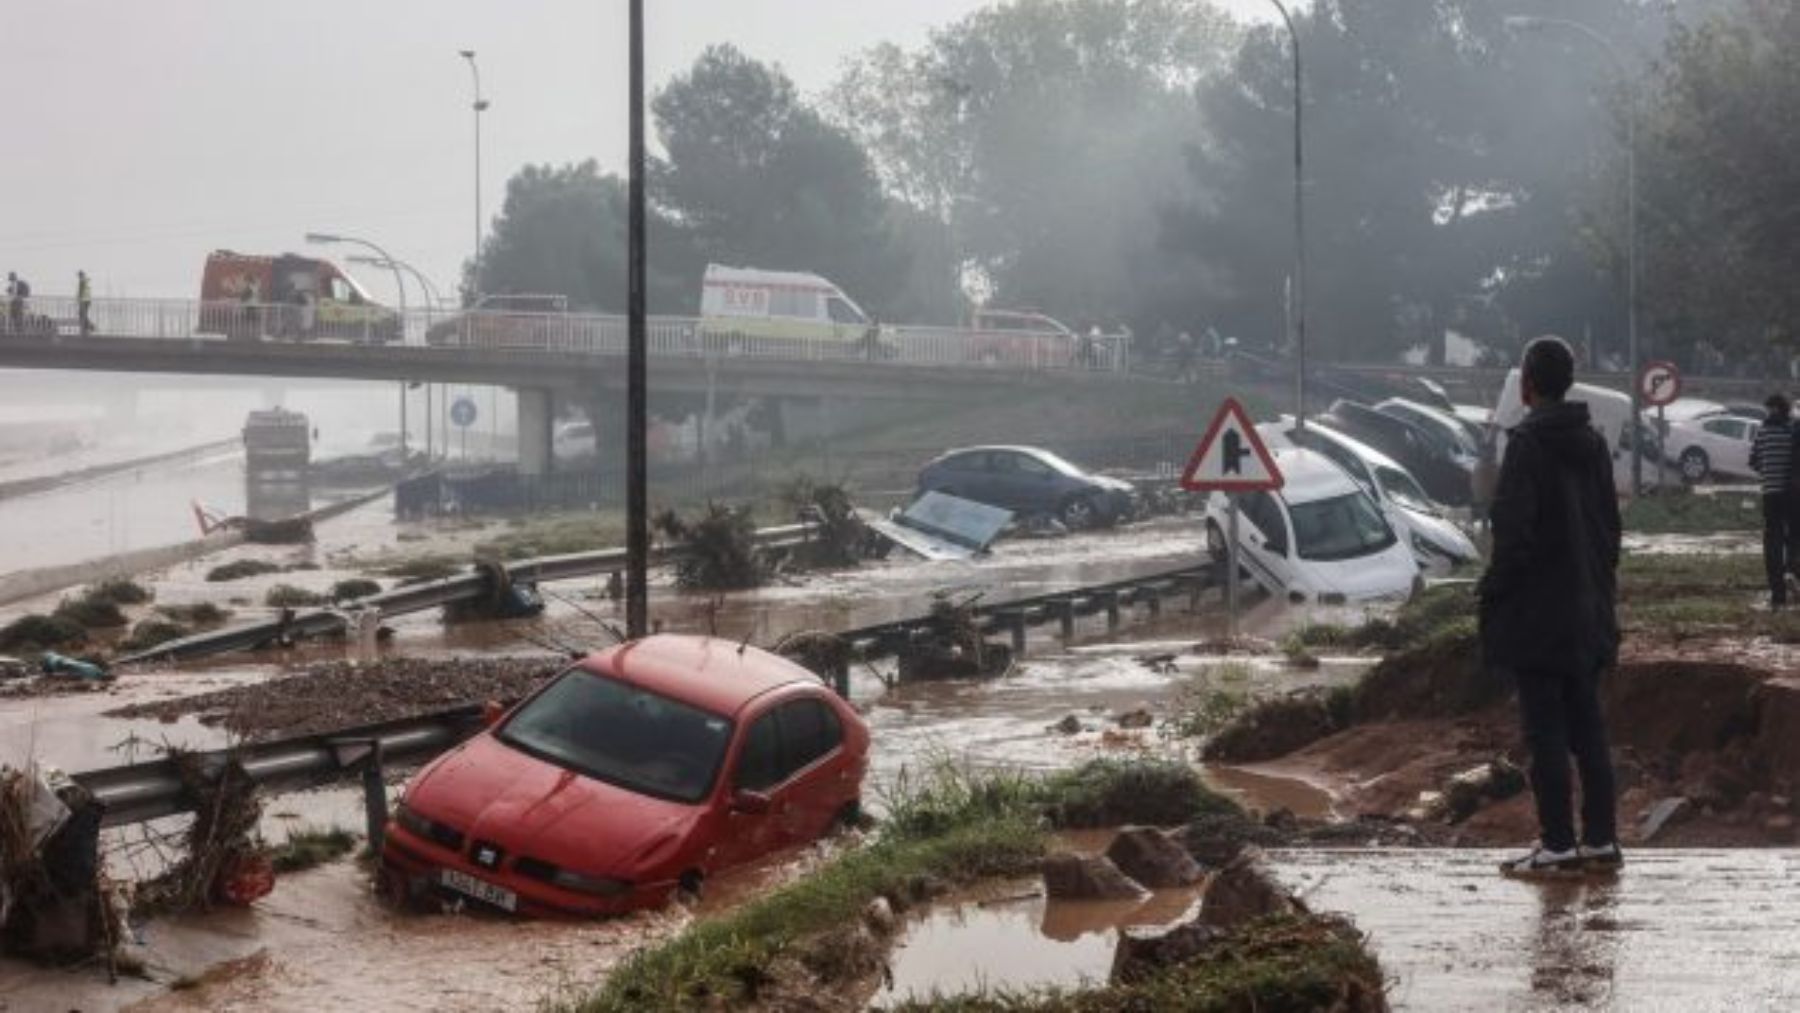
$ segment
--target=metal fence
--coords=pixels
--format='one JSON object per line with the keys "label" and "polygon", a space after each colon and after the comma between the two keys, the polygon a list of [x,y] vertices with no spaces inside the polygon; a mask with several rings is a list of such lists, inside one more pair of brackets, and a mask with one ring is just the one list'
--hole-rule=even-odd
{"label": "metal fence", "polygon": [[[253,303],[233,300],[95,299],[84,309],[71,297],[34,297],[17,313],[0,313],[0,336],[57,338],[90,335],[131,338],[287,342],[336,342],[573,355],[622,356],[627,352],[628,326],[624,315],[415,309],[402,314],[381,307],[334,304]],[[922,366],[969,366],[1016,371],[1124,372],[1129,366],[1128,343],[1123,336],[1077,336],[1059,333],[970,331],[946,328],[888,327],[656,316],[649,321],[648,350],[652,358],[720,358]]]}

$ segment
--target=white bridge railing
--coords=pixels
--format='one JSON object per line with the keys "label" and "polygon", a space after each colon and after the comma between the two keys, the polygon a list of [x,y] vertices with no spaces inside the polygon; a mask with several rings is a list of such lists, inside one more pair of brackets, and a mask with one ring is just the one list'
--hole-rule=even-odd
{"label": "white bridge railing", "polygon": [[[132,338],[259,342],[389,344],[435,348],[473,348],[528,353],[624,356],[627,343],[627,320],[621,315],[412,310],[403,315],[379,306],[309,305],[161,299],[95,299],[88,305],[85,325],[77,301],[66,297],[32,297],[17,309],[9,303],[0,309],[0,338],[37,337],[53,339],[83,335]],[[1124,372],[1129,349],[1124,337],[1035,332],[974,331],[948,328],[841,325],[795,321],[654,317],[649,322],[649,354],[659,358],[725,357],[766,360],[859,362],[921,366],[966,366],[1008,371]]]}

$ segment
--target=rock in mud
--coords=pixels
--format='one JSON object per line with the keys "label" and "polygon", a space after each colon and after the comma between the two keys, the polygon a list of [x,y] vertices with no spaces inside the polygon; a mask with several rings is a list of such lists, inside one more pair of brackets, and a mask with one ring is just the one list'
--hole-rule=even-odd
{"label": "rock in mud", "polygon": [[1076,715],[1071,713],[1055,724],[1049,727],[1053,730],[1065,735],[1074,735],[1080,733],[1083,729],[1082,720]]}
{"label": "rock in mud", "polygon": [[889,935],[896,929],[898,922],[894,909],[886,897],[877,897],[866,906],[863,913],[863,920],[870,930],[879,935]]}
{"label": "rock in mud", "polygon": [[1188,851],[1203,867],[1216,868],[1230,863],[1248,846],[1274,847],[1289,843],[1290,837],[1282,831],[1258,822],[1239,812],[1222,812],[1201,816],[1177,831],[1178,838]]}
{"label": "rock in mud", "polygon": [[1669,825],[1687,817],[1692,812],[1692,806],[1689,800],[1683,797],[1661,799],[1652,805],[1639,828],[1639,839],[1647,843],[1653,840]]}
{"label": "rock in mud", "polygon": [[1059,853],[1047,857],[1042,864],[1046,896],[1054,900],[1125,900],[1140,899],[1148,894],[1145,889],[1126,875],[1107,857]]}
{"label": "rock in mud", "polygon": [[1526,776],[1520,768],[1504,758],[1497,759],[1454,775],[1446,783],[1441,793],[1442,817],[1453,825],[1469,818],[1487,802],[1505,800],[1522,792],[1526,786]]}
{"label": "rock in mud", "polygon": [[1154,722],[1154,716],[1148,708],[1141,706],[1119,715],[1115,720],[1119,727],[1127,729],[1139,729],[1151,727]]}
{"label": "rock in mud", "polygon": [[1226,935],[1225,931],[1196,919],[1177,926],[1160,935],[1141,937],[1123,930],[1116,945],[1110,978],[1115,983],[1126,984],[1151,978],[1164,969],[1188,962],[1204,954]]}
{"label": "rock in mud", "polygon": [[1105,854],[1121,872],[1144,887],[1160,889],[1188,886],[1198,882],[1204,874],[1200,866],[1189,853],[1166,832],[1151,827],[1126,827],[1120,830]]}
{"label": "rock in mud", "polygon": [[1212,877],[1203,894],[1199,922],[1228,931],[1260,918],[1280,914],[1292,915],[1309,913],[1299,899],[1276,883],[1268,871],[1262,849],[1250,846]]}

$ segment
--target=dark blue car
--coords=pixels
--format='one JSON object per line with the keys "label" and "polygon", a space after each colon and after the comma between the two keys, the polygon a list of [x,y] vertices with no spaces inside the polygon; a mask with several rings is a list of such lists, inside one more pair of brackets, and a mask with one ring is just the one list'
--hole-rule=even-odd
{"label": "dark blue car", "polygon": [[1136,510],[1136,490],[1127,482],[1090,473],[1046,450],[1016,446],[988,446],[952,450],[929,462],[919,474],[919,492],[935,491],[1010,510],[1022,516],[1048,515],[1074,530],[1108,525],[1131,518]]}

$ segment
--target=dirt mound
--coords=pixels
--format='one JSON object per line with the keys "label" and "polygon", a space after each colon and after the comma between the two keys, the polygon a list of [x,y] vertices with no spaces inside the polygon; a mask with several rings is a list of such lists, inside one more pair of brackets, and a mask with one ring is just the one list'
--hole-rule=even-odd
{"label": "dirt mound", "polygon": [[1349,693],[1339,692],[1334,694],[1300,693],[1268,701],[1242,714],[1207,742],[1202,755],[1206,760],[1231,763],[1256,763],[1283,756],[1342,729],[1349,722],[1346,705],[1350,699]]}
{"label": "dirt mound", "polygon": [[1477,636],[1472,629],[1453,629],[1412,649],[1384,659],[1356,685],[1351,702],[1352,723],[1450,716],[1469,713],[1508,697],[1512,687],[1482,664]]}
{"label": "dirt mound", "polygon": [[563,666],[561,661],[543,658],[486,658],[443,661],[392,658],[373,665],[328,664],[276,680],[178,699],[134,705],[108,712],[108,716],[172,721],[194,713],[254,742],[402,718],[491,699],[506,701],[522,697]]}

